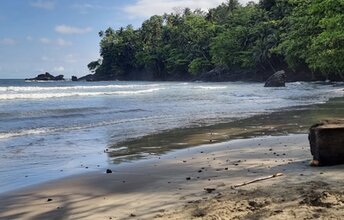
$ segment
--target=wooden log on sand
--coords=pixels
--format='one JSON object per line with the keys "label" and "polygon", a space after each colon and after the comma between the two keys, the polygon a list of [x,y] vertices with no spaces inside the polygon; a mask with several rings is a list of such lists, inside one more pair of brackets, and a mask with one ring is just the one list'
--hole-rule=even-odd
{"label": "wooden log on sand", "polygon": [[344,119],[340,119],[336,120],[325,120],[312,126],[311,126],[309,134],[310,147],[313,158],[311,165],[316,166],[320,165],[321,166],[329,165],[344,164]]}
{"label": "wooden log on sand", "polygon": [[239,187],[248,185],[256,182],[260,182],[261,181],[270,179],[275,178],[281,176],[283,176],[283,173],[277,173],[275,174],[263,177],[258,178],[250,181],[239,184],[237,184],[231,187],[233,189]]}

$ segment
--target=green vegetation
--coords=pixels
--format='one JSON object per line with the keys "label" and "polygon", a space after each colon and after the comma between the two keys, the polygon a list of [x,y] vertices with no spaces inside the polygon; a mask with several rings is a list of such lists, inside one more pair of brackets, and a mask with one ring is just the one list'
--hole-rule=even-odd
{"label": "green vegetation", "polygon": [[200,78],[203,74],[217,68],[225,70],[226,74],[241,73],[249,73],[239,79],[263,79],[280,69],[285,69],[289,73],[297,73],[308,74],[315,79],[322,79],[331,78],[342,79],[344,70],[344,0],[261,0],[258,4],[250,3],[245,6],[240,5],[237,0],[230,0],[207,12],[199,10],[192,11],[188,9],[178,13],[165,14],[161,16],[156,15],[143,22],[142,26],[135,30],[131,25],[117,30],[110,28],[98,34],[101,38],[100,47],[101,60],[90,62],[88,67],[100,79],[127,79],[183,80]]}

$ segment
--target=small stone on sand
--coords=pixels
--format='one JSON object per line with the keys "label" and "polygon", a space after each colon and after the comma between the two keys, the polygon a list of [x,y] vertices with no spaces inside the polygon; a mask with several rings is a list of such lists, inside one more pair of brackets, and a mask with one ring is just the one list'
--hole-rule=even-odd
{"label": "small stone on sand", "polygon": [[112,173],[112,170],[111,169],[107,169],[106,172],[107,173]]}

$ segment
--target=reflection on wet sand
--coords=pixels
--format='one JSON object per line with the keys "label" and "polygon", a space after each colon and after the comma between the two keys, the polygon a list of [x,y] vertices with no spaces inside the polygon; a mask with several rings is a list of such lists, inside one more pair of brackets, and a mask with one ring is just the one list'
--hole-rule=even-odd
{"label": "reflection on wet sand", "polygon": [[113,163],[120,163],[124,161],[136,160],[137,159],[148,158],[152,155],[163,154],[169,151],[179,149],[191,147],[206,144],[217,143],[233,139],[238,139],[269,135],[281,135],[303,133],[307,133],[310,125],[320,120],[344,117],[344,98],[335,98],[324,104],[321,104],[283,109],[280,111],[269,114],[259,115],[244,119],[231,122],[202,127],[180,128],[169,130],[165,132],[149,135],[136,139],[130,139],[126,141],[114,144],[109,147],[109,155]]}

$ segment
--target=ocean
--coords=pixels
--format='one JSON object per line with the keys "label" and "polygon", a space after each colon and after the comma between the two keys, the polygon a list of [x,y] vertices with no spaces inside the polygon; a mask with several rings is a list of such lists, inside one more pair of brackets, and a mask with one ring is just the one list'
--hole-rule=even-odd
{"label": "ocean", "polygon": [[300,82],[288,83],[286,88],[264,88],[262,83],[227,82],[219,83],[187,82],[86,82],[27,82],[23,80],[0,80],[0,193],[58,178],[90,171],[104,171],[112,162],[105,151],[116,143],[170,130],[176,128],[185,128],[206,126],[221,123],[231,122],[256,115],[269,113],[290,107],[310,105],[327,102],[330,98],[343,96],[344,84],[333,84]]}

